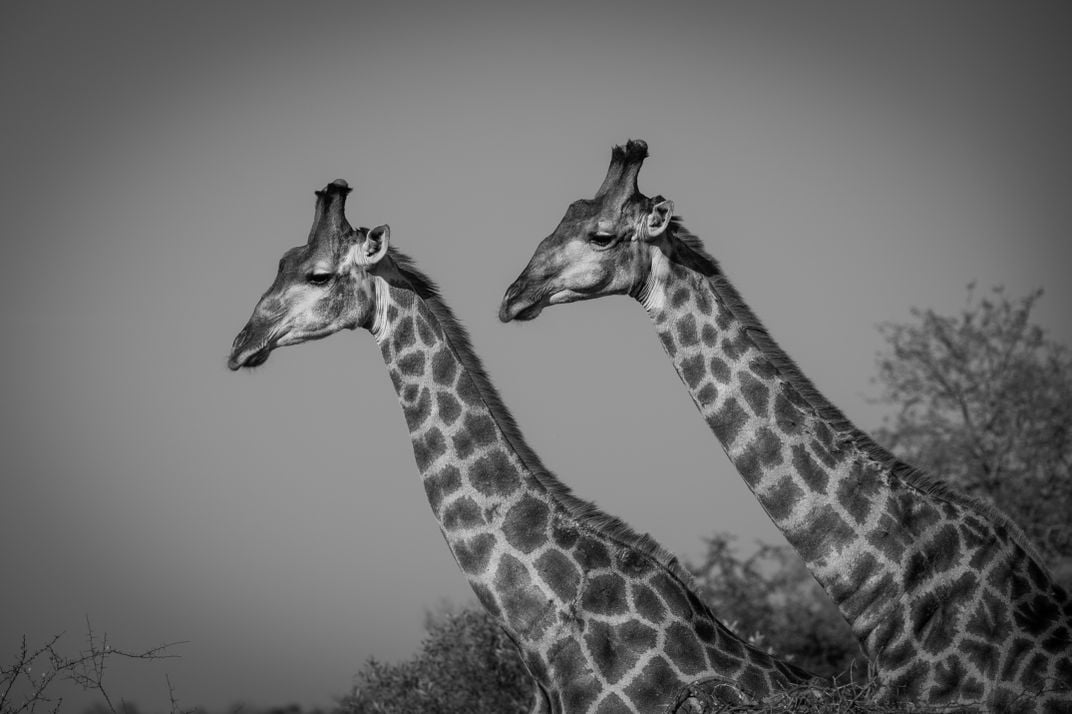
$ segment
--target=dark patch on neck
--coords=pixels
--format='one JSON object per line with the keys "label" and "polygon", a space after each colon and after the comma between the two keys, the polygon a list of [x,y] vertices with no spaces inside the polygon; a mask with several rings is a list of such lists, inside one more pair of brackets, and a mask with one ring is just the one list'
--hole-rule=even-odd
{"label": "dark patch on neck", "polygon": [[373,266],[370,272],[383,279],[391,286],[412,292],[423,300],[440,297],[438,286],[427,276],[417,269],[412,260],[407,256],[390,247],[386,259]]}
{"label": "dark patch on neck", "polygon": [[666,232],[665,237],[658,245],[669,260],[707,277],[721,273],[716,260],[706,252],[699,238],[685,228],[681,216],[673,216]]}

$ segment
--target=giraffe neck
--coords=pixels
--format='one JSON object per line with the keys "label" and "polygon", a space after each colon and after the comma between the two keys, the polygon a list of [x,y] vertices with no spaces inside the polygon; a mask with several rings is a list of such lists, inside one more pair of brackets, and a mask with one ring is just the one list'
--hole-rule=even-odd
{"label": "giraffe neck", "polygon": [[500,621],[522,653],[522,659],[546,695],[552,711],[659,710],[673,693],[695,679],[706,677],[735,682],[738,689],[760,699],[792,682],[809,681],[812,676],[747,645],[721,624],[689,588],[691,581],[653,542],[573,496],[546,471],[524,443],[459,329],[437,298],[424,299],[408,289],[384,283],[377,289],[386,306],[371,323],[409,426],[414,454],[428,499],[452,553],[482,605]]}
{"label": "giraffe neck", "polygon": [[[698,409],[754,495],[824,587],[835,587],[844,575],[845,557],[851,557],[865,536],[859,518],[848,514],[836,496],[854,466],[873,492],[884,487],[874,469],[864,472],[862,461],[838,440],[838,432],[811,410],[794,387],[780,376],[773,357],[756,346],[742,321],[736,317],[707,277],[670,262],[656,249],[652,275],[658,267],[663,275],[646,289],[644,303],[665,348]],[[881,600],[869,603],[879,617],[884,604]],[[830,528],[820,531],[817,522],[829,522]]]}
{"label": "giraffe neck", "polygon": [[[713,262],[710,276],[664,258],[657,248],[648,285],[636,296],[643,302],[678,373],[703,417],[753,494],[839,608],[888,690],[913,699],[957,696],[969,701],[1000,696],[1000,687],[1023,685],[1034,667],[1041,669],[1036,681],[1072,678],[1072,645],[1064,644],[1064,655],[1047,653],[1039,638],[1067,631],[1072,613],[1067,596],[1049,580],[1012,524],[971,500],[933,484],[879,448],[827,403],[772,341]],[[957,659],[957,687],[942,681],[943,671]],[[1046,604],[1044,616],[1037,611],[1036,597]]]}
{"label": "giraffe neck", "polygon": [[539,639],[539,632],[549,626],[548,614],[538,607],[534,613],[510,612],[509,603],[530,593],[510,583],[523,568],[525,552],[548,538],[550,512],[523,459],[498,422],[474,378],[446,334],[444,327],[423,300],[407,289],[395,287],[378,278],[378,308],[371,329],[379,345],[401,405],[410,434],[415,459],[429,503],[453,555],[484,607],[503,618],[512,637],[524,650],[529,639]]}

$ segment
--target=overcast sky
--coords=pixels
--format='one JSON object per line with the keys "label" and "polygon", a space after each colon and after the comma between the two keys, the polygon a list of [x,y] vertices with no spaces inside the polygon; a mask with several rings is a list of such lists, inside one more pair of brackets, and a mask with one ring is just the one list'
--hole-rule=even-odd
{"label": "overcast sky", "polygon": [[638,304],[619,298],[550,309],[533,324],[501,325],[495,317],[501,295],[573,199],[592,196],[604,176],[612,145],[642,137],[652,153],[640,175],[641,191],[669,196],[777,339],[821,390],[864,428],[877,426],[883,413],[869,402],[880,321],[907,320],[912,305],[952,312],[964,305],[966,283],[1004,284],[1012,295],[1047,289],[1036,316],[1060,340],[1072,342],[1069,244],[1072,233],[1072,14],[1064,3],[747,3],[726,3],[211,3],[4,3],[0,8],[0,213],[4,274],[0,287],[0,455],[0,654],[6,663],[24,632],[33,642],[64,630],[69,651],[82,645],[84,616],[128,649],[187,639],[180,661],[115,668],[111,689],[150,710],[167,710],[166,671],[183,706],[330,704],[368,657],[399,659],[418,646],[424,610],[471,597],[429,513],[395,395],[372,338],[362,331],[280,352],[253,374],[227,372],[224,357],[287,247],[305,242],[317,189],[339,176],[355,187],[348,210],[353,225],[391,224],[393,242],[439,282],[534,448],[564,482],[684,557],[700,556],[703,536],[719,530],[778,543],[780,539],[700,420]]}

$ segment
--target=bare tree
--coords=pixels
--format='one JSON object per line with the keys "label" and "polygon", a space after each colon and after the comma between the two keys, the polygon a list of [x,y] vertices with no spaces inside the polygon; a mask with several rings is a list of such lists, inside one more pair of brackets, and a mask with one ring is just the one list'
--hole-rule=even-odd
{"label": "bare tree", "polygon": [[30,647],[23,635],[18,651],[7,665],[0,666],[0,714],[32,714],[40,709],[55,713],[59,711],[64,699],[55,691],[61,682],[71,682],[83,690],[94,692],[102,698],[107,712],[111,714],[129,714],[134,707],[122,699],[116,701],[105,686],[105,676],[109,660],[116,658],[143,660],[156,660],[177,658],[169,650],[182,642],[166,643],[146,650],[134,651],[112,647],[106,634],[97,636],[88,617],[86,617],[88,647],[69,657],[61,652],[58,645],[64,634],[55,635],[39,646]]}
{"label": "bare tree", "polygon": [[878,382],[884,389],[878,401],[898,406],[897,414],[887,420],[876,436],[903,458],[971,494],[994,503],[1025,529],[1061,580],[1070,580],[1072,556],[1072,474],[1072,355],[1066,347],[1050,339],[1042,328],[1031,322],[1031,312],[1043,292],[1039,290],[1019,299],[1010,299],[1000,286],[981,298],[969,284],[966,305],[958,315],[944,317],[931,310],[912,310],[913,322],[883,324],[879,328],[890,347],[878,356]]}

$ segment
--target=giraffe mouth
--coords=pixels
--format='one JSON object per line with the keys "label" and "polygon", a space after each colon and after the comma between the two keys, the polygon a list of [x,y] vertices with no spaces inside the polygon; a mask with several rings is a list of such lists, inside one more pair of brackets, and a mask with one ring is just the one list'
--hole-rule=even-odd
{"label": "giraffe mouth", "polygon": [[522,304],[521,300],[505,301],[500,312],[500,318],[504,323],[512,320],[523,321],[530,321],[536,318],[547,307],[554,305],[572,302],[584,298],[584,296],[571,289],[561,289],[533,300],[527,304]]}
{"label": "giraffe mouth", "polygon": [[508,290],[500,307],[499,316],[500,320],[505,323],[515,320],[520,321],[528,321],[536,318],[549,303],[548,295],[533,295],[518,288],[518,284],[514,283]]}
{"label": "giraffe mouth", "polygon": [[542,300],[526,306],[517,311],[511,318],[518,321],[529,321],[535,319],[543,310],[546,301]]}
{"label": "giraffe mouth", "polygon": [[272,330],[265,331],[263,328],[247,325],[235,338],[228,360],[227,365],[230,370],[236,371],[242,368],[251,368],[260,366],[266,362],[272,350],[278,345],[279,337],[276,331]]}
{"label": "giraffe mouth", "polygon": [[330,326],[319,330],[307,332],[277,328],[269,334],[255,341],[243,332],[237,337],[228,361],[228,366],[233,372],[243,368],[255,368],[265,363],[268,359],[271,352],[279,347],[294,345],[309,341],[322,339],[335,333],[338,329]]}
{"label": "giraffe mouth", "polygon": [[267,360],[271,351],[271,347],[267,345],[252,353],[246,360],[244,366],[247,367],[256,367],[264,364]]}
{"label": "giraffe mouth", "polygon": [[263,365],[267,360],[274,346],[271,342],[267,342],[253,349],[245,349],[240,352],[236,350],[231,356],[228,361],[228,366],[232,371],[236,371],[242,368],[253,368]]}

